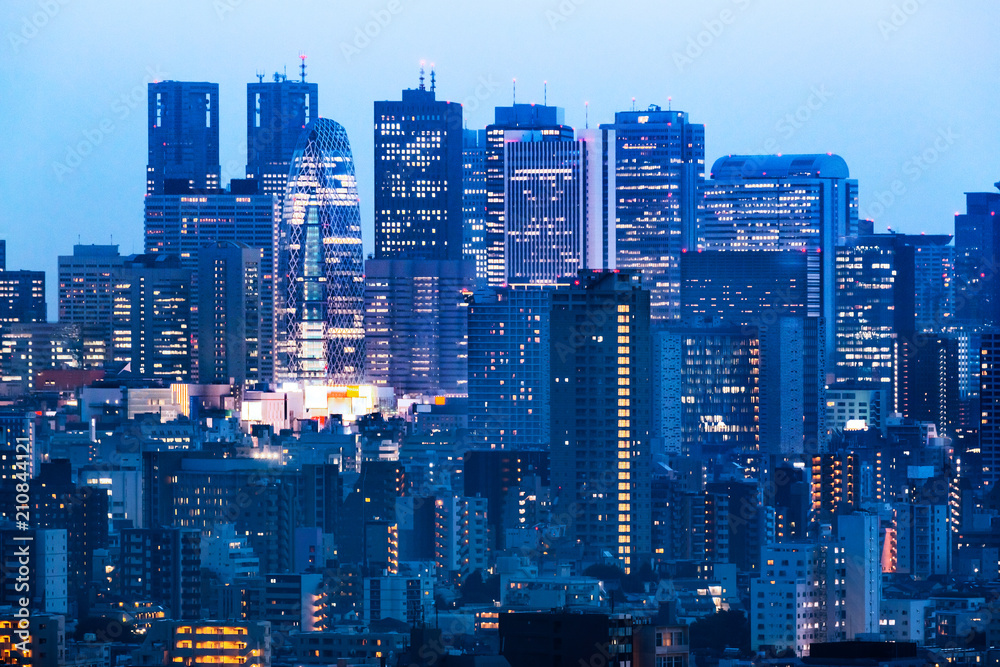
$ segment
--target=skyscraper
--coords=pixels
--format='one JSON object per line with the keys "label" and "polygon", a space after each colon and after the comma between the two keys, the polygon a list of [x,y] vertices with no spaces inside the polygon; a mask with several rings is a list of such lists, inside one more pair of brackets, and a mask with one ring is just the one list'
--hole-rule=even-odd
{"label": "skyscraper", "polygon": [[180,180],[195,188],[218,188],[220,179],[218,83],[163,81],[148,83],[148,135],[147,194],[161,194],[166,180]]}
{"label": "skyscraper", "polygon": [[471,262],[440,260],[374,260],[366,261],[365,316],[367,375],[371,383],[392,387],[398,395],[466,395],[468,390],[467,306],[463,294],[471,288],[474,276]]}
{"label": "skyscraper", "polygon": [[989,491],[1000,482],[1000,332],[992,330],[982,334],[980,349],[980,446],[982,454],[982,476],[983,484]]}
{"label": "skyscraper", "polygon": [[230,241],[216,243],[200,250],[198,270],[198,333],[199,381],[203,383],[257,382],[261,380],[261,356],[260,349],[262,334],[261,309],[261,251],[243,244]]}
{"label": "skyscraper", "polygon": [[955,215],[955,247],[960,309],[957,315],[965,326],[974,328],[982,326],[1000,326],[1000,298],[997,294],[998,274],[1000,270],[1000,199],[1000,192],[966,193],[966,213]]}
{"label": "skyscraper", "polygon": [[45,298],[45,273],[41,271],[18,270],[20,271],[0,271],[0,328],[6,323],[43,322],[47,319],[47,308]]}
{"label": "skyscraper", "polygon": [[616,233],[617,269],[641,271],[645,287],[651,291],[651,312],[654,320],[677,320],[680,316],[680,254],[682,250],[696,247],[696,220],[699,191],[704,179],[705,164],[704,125],[689,122],[687,113],[662,110],[659,106],[651,105],[646,111],[616,112],[614,124],[601,125],[602,129],[613,130],[616,179],[615,193],[617,218]]}
{"label": "skyscraper", "polygon": [[302,81],[289,80],[284,75],[275,73],[272,81],[264,82],[262,76],[260,82],[247,84],[247,177],[259,182],[259,194],[277,195],[280,206],[287,183],[292,157],[301,134],[305,127],[319,116],[318,97],[318,84],[305,82],[303,69]]}
{"label": "skyscraper", "polygon": [[836,250],[836,354],[834,358],[837,382],[880,383],[891,389],[898,382],[907,347],[914,345],[914,249],[905,235],[875,235],[854,238]]}
{"label": "skyscraper", "polygon": [[648,291],[641,289],[638,274],[610,272],[581,272],[571,285],[552,291],[550,362],[550,421],[552,494],[559,507],[575,513],[567,529],[568,536],[595,553],[610,550],[627,573],[638,564],[638,558],[651,552],[651,461],[650,440],[652,427],[651,346]]}
{"label": "skyscraper", "polygon": [[[264,181],[232,179],[228,190],[197,190],[174,183],[168,184],[163,193],[145,197],[145,251],[150,254],[173,254],[178,256],[182,267],[192,272],[192,294],[199,289],[198,279],[199,255],[203,248],[221,243],[244,244],[260,252],[260,312],[261,326],[260,355],[260,379],[267,381],[273,379],[274,367],[274,239],[277,211],[275,194],[258,194],[258,188]],[[196,316],[198,312],[198,299],[194,298],[192,306]]]}
{"label": "skyscraper", "polygon": [[556,284],[560,279],[575,276],[580,269],[615,269],[614,200],[608,193],[614,192],[613,146],[608,140],[606,130],[582,130],[574,140],[571,128],[567,134],[535,129],[509,129],[504,131],[504,165],[505,283]]}
{"label": "skyscraper", "polygon": [[505,248],[506,244],[505,209],[505,196],[507,181],[505,165],[505,132],[512,130],[533,130],[544,132],[549,141],[573,140],[574,129],[564,124],[564,110],[558,107],[542,105],[515,104],[510,107],[497,107],[495,111],[495,122],[486,128],[486,181],[487,201],[485,242],[486,246],[488,283],[492,286],[501,286],[505,280]]}
{"label": "skyscraper", "polygon": [[547,449],[550,443],[549,420],[550,298],[554,288],[535,285],[503,287],[491,292],[477,292],[469,309],[468,331],[469,415],[470,444],[476,449]]}
{"label": "skyscraper", "polygon": [[125,260],[119,253],[117,245],[75,245],[72,255],[58,257],[59,284],[58,291],[59,306],[58,315],[60,323],[78,326],[84,340],[104,350],[105,358],[98,360],[84,360],[86,365],[102,365],[108,361],[106,354],[111,348],[111,327],[115,276]]}
{"label": "skyscraper", "polygon": [[347,134],[343,127],[330,119],[319,118],[307,127],[294,154],[277,242],[279,267],[276,291],[276,376],[281,380],[297,380],[316,383],[330,382],[357,383],[362,379],[364,367],[364,282],[360,212],[354,163]]}
{"label": "skyscraper", "polygon": [[713,166],[710,179],[706,184],[698,224],[698,247],[707,250],[742,251],[750,250],[796,252],[819,255],[818,266],[809,270],[809,292],[817,299],[826,324],[825,345],[828,356],[832,357],[834,346],[835,247],[841,240],[858,235],[857,181],[850,179],[847,164],[840,156],[830,155],[783,155],[729,156],[718,159]]}
{"label": "skyscraper", "polygon": [[112,317],[112,362],[140,377],[159,378],[167,382],[186,382],[190,380],[191,366],[191,271],[182,267],[177,256],[146,254],[127,257],[115,276]]}
{"label": "skyscraper", "polygon": [[930,332],[937,333],[953,329],[960,325],[956,317],[957,276],[956,269],[956,248],[949,243],[953,237],[946,235],[921,235],[920,243],[916,243],[914,260],[915,306],[915,328],[917,332]]}
{"label": "skyscraper", "polygon": [[375,259],[463,259],[462,171],[463,145],[462,110],[461,104],[436,100],[432,72],[432,83],[429,90],[424,87],[422,74],[420,88],[403,90],[401,101],[379,101],[374,106],[375,140]]}
{"label": "skyscraper", "polygon": [[487,221],[486,157],[487,147],[485,130],[463,130],[463,207],[464,223],[463,258],[475,262],[476,280],[477,287],[488,285],[486,229]]}

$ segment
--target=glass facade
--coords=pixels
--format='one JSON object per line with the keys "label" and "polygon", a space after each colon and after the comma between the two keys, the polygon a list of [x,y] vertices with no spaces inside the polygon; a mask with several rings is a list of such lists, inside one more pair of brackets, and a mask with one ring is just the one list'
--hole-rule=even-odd
{"label": "glass facade", "polygon": [[361,383],[364,367],[364,282],[359,200],[356,183],[355,167],[346,130],[335,121],[320,118],[306,128],[293,158],[278,238],[279,262],[276,317],[278,332],[276,377],[281,381],[329,382],[355,384]]}
{"label": "glass facade", "polygon": [[654,104],[646,111],[616,112],[614,124],[602,125],[602,129],[614,130],[616,183],[615,193],[617,212],[616,234],[617,268],[640,271],[644,285],[651,292],[651,314],[654,320],[676,321],[680,316],[680,252],[695,245],[695,225],[698,196],[704,180],[705,164],[704,125],[690,123],[685,112],[664,111]]}

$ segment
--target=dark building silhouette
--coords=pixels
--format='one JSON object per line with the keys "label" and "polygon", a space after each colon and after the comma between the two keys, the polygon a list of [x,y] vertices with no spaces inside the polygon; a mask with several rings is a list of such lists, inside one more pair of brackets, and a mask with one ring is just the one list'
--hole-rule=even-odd
{"label": "dark building silhouette", "polygon": [[955,258],[958,281],[957,311],[956,316],[965,326],[974,327],[982,325],[991,326],[1000,325],[1000,298],[998,294],[998,283],[1000,275],[1000,192],[966,193],[966,213],[955,215]]}
{"label": "dark building silhouette", "polygon": [[378,101],[374,107],[375,141],[375,259],[448,259],[459,260],[463,258],[463,143],[462,106],[457,103],[436,100],[433,73],[430,90],[424,87],[422,74],[419,88],[403,90],[401,101]]}
{"label": "dark building silhouette", "polygon": [[464,496],[469,497],[481,496],[487,499],[487,518],[490,534],[489,538],[492,549],[504,549],[506,544],[505,529],[520,527],[508,521],[513,500],[512,491],[516,491],[528,476],[538,477],[543,486],[548,486],[550,477],[549,452],[541,450],[474,450],[466,453],[463,459],[463,480]]}
{"label": "dark building silhouette", "polygon": [[81,617],[85,615],[91,600],[89,589],[95,579],[94,564],[94,550],[107,548],[109,543],[109,497],[105,490],[94,487],[78,485],[73,482],[70,461],[65,459],[58,459],[51,462],[43,463],[31,486],[33,524],[38,529],[63,529],[67,530],[68,560],[67,574],[69,595]]}
{"label": "dark building silhouette", "polygon": [[219,139],[219,84],[199,82],[161,81],[148,84],[148,127],[147,194],[162,194],[167,181],[174,180],[183,182],[194,188],[218,188],[220,180]]}
{"label": "dark building silhouette", "polygon": [[117,578],[120,594],[127,600],[142,600],[151,601],[169,608],[173,619],[200,619],[202,614],[201,531],[193,528],[145,528],[123,530],[121,536],[120,571]]}
{"label": "dark building silhouette", "polygon": [[191,295],[192,271],[182,267],[179,257],[175,255],[146,254],[129,256],[115,274],[114,303],[112,314],[112,361],[118,368],[127,369],[133,375],[146,378],[158,378],[168,382],[187,382],[191,376],[191,340],[192,336]]}
{"label": "dark building silhouette", "polygon": [[304,69],[301,81],[290,80],[282,74],[275,73],[272,81],[262,81],[247,84],[247,178],[259,182],[259,194],[276,195],[281,205],[290,170],[292,157],[303,129],[319,116],[318,85],[304,81]]}
{"label": "dark building silhouette", "polygon": [[0,327],[10,323],[45,322],[47,318],[45,295],[45,273],[41,271],[31,271],[27,270],[11,271],[0,271]]}
{"label": "dark building silhouette", "polygon": [[198,260],[198,308],[197,325],[199,381],[203,383],[259,382],[265,379],[262,374],[262,342],[264,335],[262,317],[262,291],[261,250],[240,243],[230,241],[215,243],[200,249]]}
{"label": "dark building silhouette", "polygon": [[554,288],[535,286],[512,286],[475,294],[468,313],[468,385],[470,442],[474,448],[518,449],[545,448],[549,447],[549,419],[550,299]]}
{"label": "dark building silhouette", "polygon": [[472,262],[457,260],[372,259],[365,263],[365,344],[367,377],[374,384],[393,388],[397,395],[465,395],[468,391],[468,353],[467,338],[468,320],[466,298],[474,283],[474,268]]}
{"label": "dark building silhouette", "polygon": [[549,388],[551,399],[550,423],[552,496],[559,507],[574,507],[580,513],[568,528],[568,535],[596,553],[603,549],[611,552],[626,571],[637,565],[641,554],[650,554],[650,502],[652,403],[649,292],[641,288],[638,274],[615,272],[581,272],[572,283],[553,292],[552,301]]}

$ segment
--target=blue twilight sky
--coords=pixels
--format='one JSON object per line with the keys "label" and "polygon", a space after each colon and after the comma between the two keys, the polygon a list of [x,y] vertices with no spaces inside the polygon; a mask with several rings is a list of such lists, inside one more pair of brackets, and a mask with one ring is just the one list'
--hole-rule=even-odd
{"label": "blue twilight sky", "polygon": [[242,176],[245,162],[245,84],[259,71],[297,73],[298,53],[308,54],[308,79],[319,83],[321,114],[343,123],[350,136],[359,173],[366,252],[372,247],[373,100],[399,98],[401,88],[416,86],[420,60],[436,63],[439,99],[464,102],[468,128],[482,127],[491,120],[493,107],[511,103],[511,80],[516,77],[518,102],[543,102],[543,81],[548,80],[548,102],[566,108],[567,123],[582,128],[587,101],[591,126],[612,120],[614,111],[653,103],[688,111],[692,121],[706,123],[707,166],[724,153],[833,152],[843,155],[860,184],[862,214],[876,219],[877,229],[950,233],[953,213],[964,208],[963,192],[991,190],[1000,176],[999,87],[1000,43],[996,36],[1000,7],[995,0],[850,0],[803,2],[799,0],[513,0],[471,2],[455,0],[4,0],[0,4],[0,238],[7,239],[8,267],[47,270],[50,312],[54,312],[56,256],[71,253],[73,243],[119,243],[123,253],[142,252],[146,83],[153,78],[220,83],[222,179]]}

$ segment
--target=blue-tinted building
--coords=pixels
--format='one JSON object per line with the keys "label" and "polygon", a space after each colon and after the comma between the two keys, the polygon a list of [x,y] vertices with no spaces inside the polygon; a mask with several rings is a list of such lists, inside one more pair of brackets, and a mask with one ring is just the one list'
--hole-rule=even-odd
{"label": "blue-tinted building", "polygon": [[486,128],[486,176],[487,206],[485,243],[487,248],[487,274],[489,286],[500,286],[505,282],[506,259],[505,197],[507,181],[505,161],[505,132],[513,130],[536,131],[544,135],[547,141],[572,141],[574,136],[573,128],[564,124],[564,111],[561,107],[527,104],[515,104],[510,107],[497,107],[495,111],[495,122]]}
{"label": "blue-tinted building", "polygon": [[47,317],[45,295],[45,275],[44,271],[19,270],[21,271],[0,271],[0,326],[9,323],[44,322]]}
{"label": "blue-tinted building", "polygon": [[517,286],[477,294],[469,308],[468,334],[469,412],[470,446],[475,449],[514,449],[549,448],[549,329],[551,288],[536,286]]}
{"label": "blue-tinted building", "polygon": [[833,356],[834,344],[835,249],[839,243],[858,234],[858,181],[850,179],[847,163],[836,154],[792,155],[727,156],[717,160],[706,183],[698,223],[698,248],[705,250],[740,251],[795,252],[820,255],[818,269],[809,269],[809,291],[818,299],[826,327],[825,347],[829,358]]}
{"label": "blue-tinted building", "polygon": [[148,84],[148,135],[147,194],[161,194],[167,180],[180,180],[195,188],[218,188],[220,181],[219,136],[219,84],[202,82],[163,81]]}
{"label": "blue-tinted building", "polygon": [[486,152],[487,148],[485,130],[463,130],[463,215],[464,221],[463,258],[474,262],[477,287],[483,287],[488,283],[486,230],[487,218]]}
{"label": "blue-tinted building", "polygon": [[601,125],[602,129],[613,131],[615,175],[617,269],[640,271],[644,285],[651,292],[651,311],[653,319],[674,321],[680,318],[680,255],[683,249],[696,247],[696,219],[699,191],[703,183],[705,168],[704,125],[690,122],[686,112],[665,110],[653,104],[647,110],[616,112],[614,124]]}
{"label": "blue-tinted building", "polygon": [[347,134],[343,127],[330,119],[320,118],[307,127],[294,154],[278,235],[276,375],[279,381],[331,382],[357,384],[362,380],[364,368],[364,275],[360,212],[354,163]]}
{"label": "blue-tinted building", "polygon": [[272,81],[247,84],[247,177],[259,182],[259,194],[277,194],[280,204],[288,179],[292,157],[299,139],[305,127],[319,116],[317,83],[289,80],[283,75],[275,73]]}
{"label": "blue-tinted building", "polygon": [[426,90],[421,77],[421,87],[402,91],[402,101],[378,101],[374,107],[375,141],[375,259],[463,259],[463,145],[462,106],[456,103],[437,100],[433,84]]}

